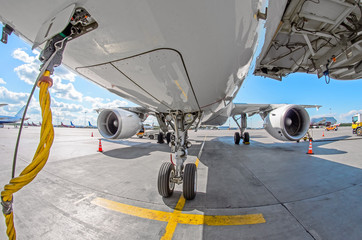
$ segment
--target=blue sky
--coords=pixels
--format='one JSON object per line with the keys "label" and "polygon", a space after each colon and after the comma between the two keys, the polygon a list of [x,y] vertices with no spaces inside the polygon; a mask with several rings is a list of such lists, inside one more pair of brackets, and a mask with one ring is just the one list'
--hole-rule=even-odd
{"label": "blue sky", "polygon": [[[338,122],[351,122],[351,116],[358,112],[362,112],[362,99],[361,95],[362,85],[362,80],[346,81],[331,80],[330,84],[326,84],[324,78],[318,79],[316,75],[297,73],[288,76],[281,81],[249,75],[242,86],[234,102],[243,103],[278,103],[320,105],[324,106],[318,110],[314,109],[308,109],[310,116],[334,116]],[[94,109],[103,107],[112,108],[120,106],[135,106],[134,104],[113,94],[93,83],[79,76],[63,67],[57,67],[53,76],[54,85],[51,89],[53,120],[54,125],[62,122],[68,125],[70,121],[77,125],[83,125],[90,120],[95,126],[97,117]],[[33,83],[37,76],[40,63],[37,59],[39,52],[31,50],[31,46],[13,34],[8,38],[8,44],[0,44],[0,103],[8,103],[8,106],[0,108],[0,115],[14,115],[25,103]],[[41,120],[38,98],[38,91],[36,91],[28,113],[29,121],[37,123]],[[247,121],[250,127],[258,127],[262,126],[262,119],[258,116],[254,116]],[[154,118],[150,118],[147,123],[157,122]],[[233,127],[233,121],[229,121]]]}

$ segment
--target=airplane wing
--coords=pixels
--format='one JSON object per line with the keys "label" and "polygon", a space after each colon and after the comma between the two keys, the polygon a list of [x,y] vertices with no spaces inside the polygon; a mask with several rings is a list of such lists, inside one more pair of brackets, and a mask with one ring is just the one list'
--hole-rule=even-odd
{"label": "airplane wing", "polygon": [[[264,44],[256,63],[254,75],[264,76],[279,80],[290,73],[301,72],[317,74],[319,78],[325,76],[327,81],[331,78],[339,80],[349,80],[362,78],[362,12],[361,1],[333,0],[292,0],[287,2],[276,0],[269,0],[274,4],[269,4],[268,14],[267,18],[281,19],[279,25],[272,25],[270,21],[265,24],[266,31]],[[281,17],[280,12],[277,8],[286,8]]]}
{"label": "airplane wing", "polygon": [[[239,115],[244,113],[248,114],[249,117],[255,115],[253,114],[268,113],[273,110],[284,106],[288,104],[250,104],[238,103],[234,103],[234,107],[231,113],[231,116]],[[322,106],[318,105],[297,105],[304,108],[316,108],[318,109]]]}

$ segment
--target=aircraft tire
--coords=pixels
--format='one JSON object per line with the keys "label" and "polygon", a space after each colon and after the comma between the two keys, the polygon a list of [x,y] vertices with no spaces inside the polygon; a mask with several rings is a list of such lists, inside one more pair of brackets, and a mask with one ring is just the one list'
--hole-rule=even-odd
{"label": "aircraft tire", "polygon": [[161,166],[159,171],[158,178],[158,191],[161,196],[166,198],[171,196],[172,195],[174,190],[175,184],[174,182],[171,182],[171,180],[175,175],[175,168],[173,164],[169,162],[164,162]]}
{"label": "aircraft tire", "polygon": [[187,200],[191,200],[195,198],[197,190],[197,170],[196,165],[192,163],[189,163],[185,165],[184,173],[183,186],[183,194],[185,199]]}
{"label": "aircraft tire", "polygon": [[357,134],[357,136],[362,136],[362,129],[361,128],[357,128],[356,132]]}
{"label": "aircraft tire", "polygon": [[154,135],[149,135],[149,137],[152,141],[154,139]]}
{"label": "aircraft tire", "polygon": [[240,133],[239,132],[235,132],[234,137],[234,142],[237,146],[240,142],[240,138],[241,140]]}
{"label": "aircraft tire", "polygon": [[250,142],[250,136],[248,132],[245,132],[244,134],[243,143],[245,144],[249,144]]}
{"label": "aircraft tire", "polygon": [[163,134],[161,131],[158,135],[158,142],[156,143],[163,144],[164,143]]}

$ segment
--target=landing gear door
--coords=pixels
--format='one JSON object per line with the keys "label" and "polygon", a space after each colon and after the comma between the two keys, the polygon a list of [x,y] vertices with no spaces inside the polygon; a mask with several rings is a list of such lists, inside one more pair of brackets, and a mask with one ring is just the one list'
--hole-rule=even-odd
{"label": "landing gear door", "polygon": [[38,32],[33,45],[31,49],[34,49],[53,37],[57,34],[61,33],[67,26],[69,24],[70,20],[73,15],[75,8],[75,4],[72,4],[67,7],[59,12],[53,17],[50,18],[50,19],[43,23]]}

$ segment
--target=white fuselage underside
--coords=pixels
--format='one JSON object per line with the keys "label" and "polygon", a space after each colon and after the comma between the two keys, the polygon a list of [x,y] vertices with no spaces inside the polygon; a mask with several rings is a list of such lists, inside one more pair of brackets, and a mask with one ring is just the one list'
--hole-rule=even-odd
{"label": "white fuselage underside", "polygon": [[226,107],[235,96],[247,74],[256,49],[259,22],[254,16],[261,7],[262,1],[249,0],[229,1],[162,0],[148,1],[121,0],[98,1],[94,0],[82,1],[6,1],[2,0],[0,12],[1,20],[12,25],[23,37],[33,42],[41,25],[61,10],[74,3],[88,11],[98,24],[98,28],[69,42],[64,52],[63,63],[67,66],[112,92],[139,105],[158,112],[166,112],[170,110],[180,110],[186,112],[204,111],[204,121],[212,120],[214,114]]}

